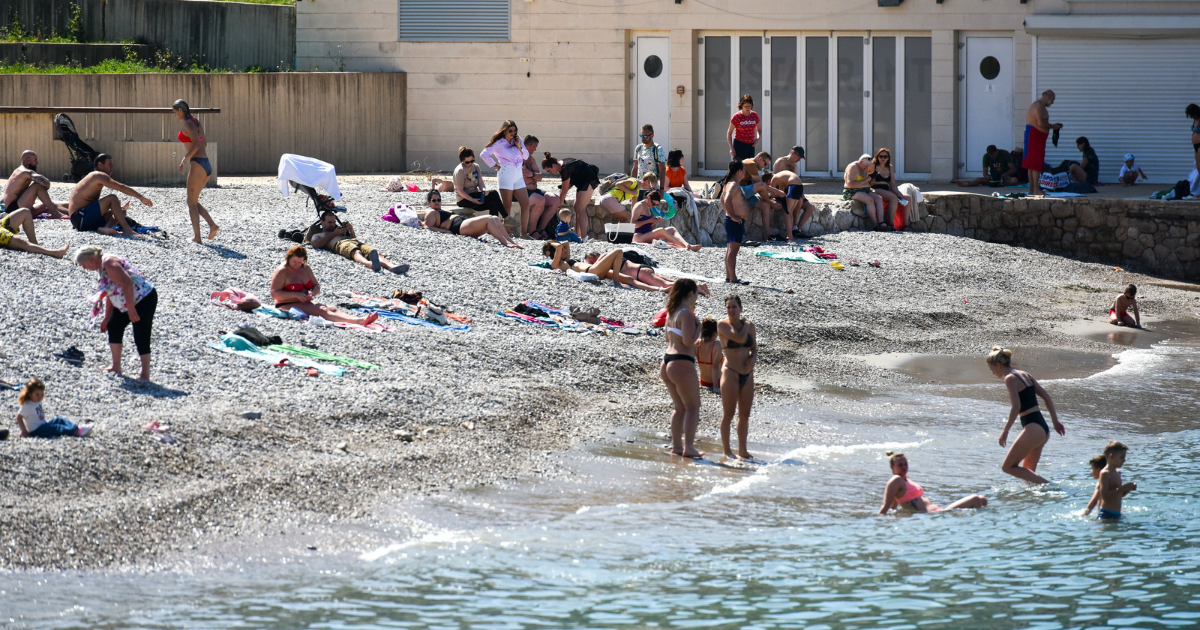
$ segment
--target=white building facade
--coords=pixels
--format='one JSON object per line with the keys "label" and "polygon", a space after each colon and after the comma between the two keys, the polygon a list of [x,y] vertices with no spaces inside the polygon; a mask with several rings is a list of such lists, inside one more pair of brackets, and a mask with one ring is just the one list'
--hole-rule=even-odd
{"label": "white building facade", "polygon": [[902,179],[941,180],[981,174],[981,158],[990,143],[1008,149],[1022,146],[1026,107],[1046,88],[1057,93],[1050,120],[1065,123],[1059,148],[1048,148],[1047,162],[1079,158],[1073,139],[1086,135],[1099,155],[1102,181],[1114,181],[1124,153],[1134,153],[1153,181],[1173,182],[1187,175],[1192,156],[1185,106],[1200,101],[1200,1],[1184,0],[736,0],[297,0],[297,66],[299,70],[400,71],[408,73],[407,124],[406,150],[411,169],[452,169],[459,145],[479,149],[506,118],[541,140],[540,150],[597,163],[604,172],[628,170],[641,124],[653,124],[659,145],[682,150],[690,173],[717,174],[729,163],[726,129],[739,96],[750,93],[763,122],[763,149],[780,156],[796,144],[806,148],[806,176],[837,176],[848,162],[884,146],[892,149]]}

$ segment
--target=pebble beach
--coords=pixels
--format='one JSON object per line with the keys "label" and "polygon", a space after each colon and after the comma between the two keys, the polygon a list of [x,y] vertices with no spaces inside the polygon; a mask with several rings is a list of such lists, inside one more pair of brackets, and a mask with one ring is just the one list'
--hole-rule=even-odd
{"label": "pebble beach", "polygon": [[[495,243],[395,225],[378,219],[390,206],[405,202],[423,210],[423,193],[382,193],[383,178],[343,178],[342,200],[361,240],[410,270],[405,276],[376,273],[327,251],[310,250],[309,261],[323,288],[319,303],[337,304],[346,291],[389,298],[395,289],[413,290],[473,321],[465,333],[396,323],[384,334],[337,329],[227,310],[209,304],[210,293],[235,286],[269,301],[269,278],[291,243],[277,237],[278,230],[304,228],[317,217],[303,196],[284,198],[274,180],[239,180],[204,192],[202,200],[222,229],[216,240],[193,244],[182,188],[141,189],[156,205],[129,209],[136,221],[165,230],[170,238],[117,238],[73,231],[67,221],[36,221],[38,241],[46,247],[96,245],[124,257],[158,288],[151,385],[99,371],[110,363],[106,336],[86,325],[97,276],[63,260],[0,249],[9,282],[2,283],[4,344],[0,349],[0,378],[19,384],[34,376],[46,381],[45,413],[96,425],[87,439],[20,440],[15,424],[17,391],[0,394],[14,436],[0,444],[0,570],[144,569],[217,563],[222,549],[275,545],[284,550],[306,545],[315,531],[327,532],[320,545],[352,547],[359,537],[380,537],[391,504],[412,497],[557,474],[556,454],[617,429],[665,430],[670,402],[657,373],[665,342],[647,332],[664,295],[582,282],[529,265],[542,259],[540,241],[520,240],[525,250],[507,249]],[[803,402],[819,393],[764,384],[763,375],[865,389],[902,384],[912,378],[853,357],[898,352],[981,356],[993,345],[1045,346],[1111,355],[1112,347],[1061,331],[1064,323],[1103,319],[1114,296],[1128,283],[1138,284],[1142,316],[1167,319],[1194,317],[1200,293],[1104,265],[1080,262],[1052,254],[939,234],[849,232],[807,240],[837,254],[847,269],[756,257],[757,248],[743,248],[737,271],[750,287],[709,283],[714,296],[699,298],[699,316],[724,317],[723,296],[738,293],[758,330],[760,349],[755,408]],[[320,375],[215,351],[208,344],[247,322],[285,342],[369,362],[379,369],[347,368],[344,376]],[[589,306],[637,328],[642,334],[578,334],[499,318],[496,313],[527,299],[558,307]],[[723,278],[724,247],[705,247],[700,253],[642,248],[665,266],[708,278]],[[700,432],[712,433],[721,415],[717,397],[704,397]],[[141,427],[152,420],[168,426],[176,444],[166,444]],[[86,358],[79,368],[52,356],[72,345]],[[124,362],[127,376],[136,376],[137,359],[128,333]],[[593,242],[572,249],[609,251],[609,243]],[[51,196],[64,200],[67,185],[55,184]]]}

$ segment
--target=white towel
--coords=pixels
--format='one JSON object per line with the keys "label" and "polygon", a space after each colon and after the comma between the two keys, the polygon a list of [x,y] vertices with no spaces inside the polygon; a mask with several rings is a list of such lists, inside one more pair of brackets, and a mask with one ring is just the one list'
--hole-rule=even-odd
{"label": "white towel", "polygon": [[598,282],[600,279],[597,274],[580,272],[572,270],[566,270],[567,275],[577,280],[584,282]]}
{"label": "white towel", "polygon": [[278,169],[278,182],[284,197],[289,197],[290,186],[289,182],[294,182],[305,185],[325,189],[333,199],[337,200],[341,198],[340,188],[337,181],[335,167],[328,163],[312,158],[291,154],[282,154]]}

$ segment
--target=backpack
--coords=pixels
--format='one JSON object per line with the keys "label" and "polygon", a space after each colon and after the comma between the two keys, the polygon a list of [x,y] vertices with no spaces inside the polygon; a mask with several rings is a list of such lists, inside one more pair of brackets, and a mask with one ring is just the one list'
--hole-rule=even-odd
{"label": "backpack", "polygon": [[603,195],[613,188],[618,182],[629,178],[629,175],[622,173],[612,173],[601,180],[600,184],[596,190],[596,194]]}

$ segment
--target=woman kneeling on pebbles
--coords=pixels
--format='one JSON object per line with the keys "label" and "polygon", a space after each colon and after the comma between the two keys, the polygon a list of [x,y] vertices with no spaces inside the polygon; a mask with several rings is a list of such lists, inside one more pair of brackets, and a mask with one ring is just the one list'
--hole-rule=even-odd
{"label": "woman kneeling on pebbles", "polygon": [[341,322],[366,326],[371,324],[380,316],[374,312],[362,317],[347,315],[333,307],[316,304],[311,301],[320,293],[320,285],[307,263],[307,251],[303,245],[295,245],[287,251],[284,265],[276,269],[271,278],[271,295],[275,302],[276,308],[282,309],[288,307],[298,310],[310,316],[317,316],[332,322]]}
{"label": "woman kneeling on pebbles", "polygon": [[[103,255],[101,247],[89,246],[78,249],[74,256],[75,263],[88,270],[99,272],[96,303],[93,312],[93,318],[99,314],[100,301],[104,302],[104,314],[100,326],[101,332],[107,332],[112,356],[112,365],[107,371],[122,374],[121,361],[125,328],[132,324],[134,337],[141,364],[141,370],[138,380],[150,381],[151,332],[158,299],[156,289],[143,277],[139,271],[122,258]],[[132,303],[127,298],[132,295]]]}

